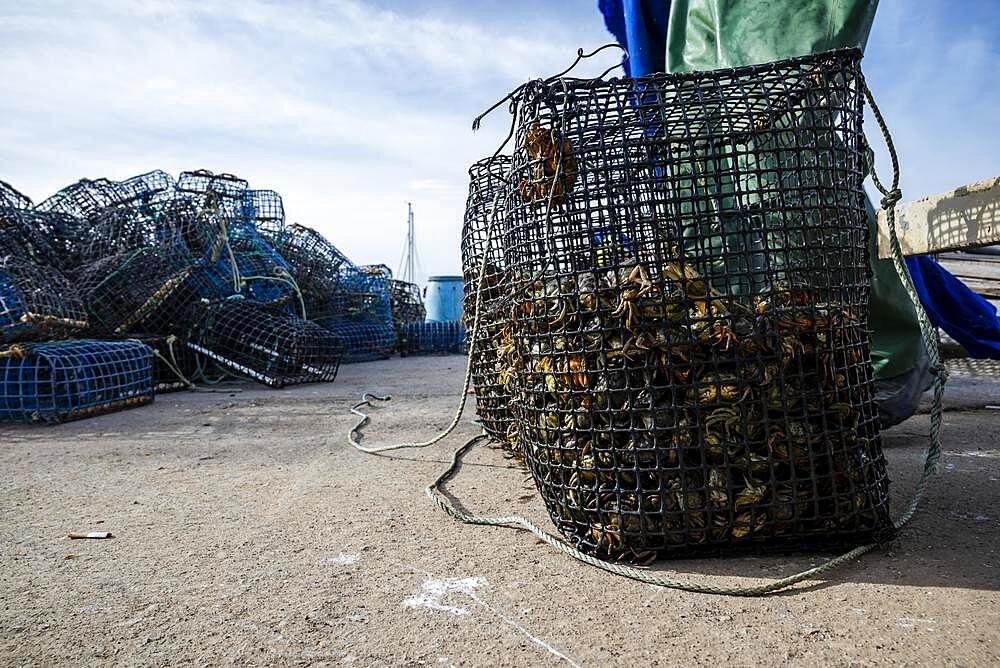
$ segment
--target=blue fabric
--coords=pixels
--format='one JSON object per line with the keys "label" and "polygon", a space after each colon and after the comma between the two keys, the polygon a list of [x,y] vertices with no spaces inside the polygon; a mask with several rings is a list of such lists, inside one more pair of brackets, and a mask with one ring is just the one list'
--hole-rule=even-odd
{"label": "blue fabric", "polygon": [[916,290],[932,322],[942,329],[965,348],[971,357],[1000,359],[1000,319],[994,306],[969,288],[932,258],[923,256],[905,259]]}
{"label": "blue fabric", "polygon": [[629,52],[629,58],[625,65],[626,76],[638,77],[652,73],[665,71],[666,59],[666,37],[670,6],[670,0],[598,0],[598,7],[604,17],[606,27],[616,39]]}

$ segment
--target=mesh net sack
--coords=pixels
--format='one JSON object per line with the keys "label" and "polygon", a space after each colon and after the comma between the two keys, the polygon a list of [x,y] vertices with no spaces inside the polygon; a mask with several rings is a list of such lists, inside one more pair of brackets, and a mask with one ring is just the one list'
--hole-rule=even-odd
{"label": "mesh net sack", "polygon": [[701,553],[838,547],[885,539],[890,535],[886,470],[876,421],[867,314],[871,278],[867,260],[868,230],[862,187],[864,169],[860,53],[851,49],[748,68],[635,79],[536,81],[519,90],[514,171],[502,225],[503,275],[511,294],[499,305],[501,372],[510,376],[510,406],[520,447],[553,521],[570,542],[600,558],[633,560]]}
{"label": "mesh net sack", "polygon": [[88,327],[87,316],[78,292],[55,268],[43,266],[29,260],[9,256],[0,258],[0,343],[45,339],[55,339],[67,337],[84,330]]}
{"label": "mesh net sack", "polygon": [[343,353],[343,344],[337,336],[314,323],[243,299],[194,305],[192,319],[195,323],[191,337],[186,343],[192,350],[212,360],[231,373],[277,388],[289,385],[313,382],[331,382],[335,379]]}
{"label": "mesh net sack", "polygon": [[502,211],[504,200],[496,198],[503,195],[506,177],[512,166],[511,156],[500,155],[477,162],[470,170],[470,185],[461,238],[463,277],[465,286],[464,321],[471,326],[475,317],[476,294],[480,269],[484,269],[483,285],[480,295],[482,312],[477,341],[470,349],[472,381],[476,399],[476,411],[486,434],[503,445],[506,451],[517,454],[517,442],[508,405],[511,398],[507,386],[512,380],[498,356],[498,351],[503,345],[503,317],[498,311],[503,298],[509,297],[509,287],[505,281],[502,239],[502,216],[497,213],[494,217],[492,233],[488,236],[491,211]]}
{"label": "mesh net sack", "polygon": [[58,423],[147,404],[153,401],[152,350],[140,342],[74,341],[17,344],[0,348],[0,422],[37,422]]}

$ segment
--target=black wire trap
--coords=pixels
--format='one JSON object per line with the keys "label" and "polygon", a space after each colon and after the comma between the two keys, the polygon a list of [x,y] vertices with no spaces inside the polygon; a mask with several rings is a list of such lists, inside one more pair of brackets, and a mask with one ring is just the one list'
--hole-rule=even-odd
{"label": "black wire trap", "polygon": [[186,345],[199,354],[214,361],[232,374],[278,388],[289,385],[314,382],[332,382],[336,377],[344,350],[343,342],[332,333],[316,324],[244,299],[229,299],[205,304],[195,304],[192,319],[195,324]]}
{"label": "black wire trap", "polygon": [[513,176],[503,204],[501,286],[494,337],[520,447],[555,525],[579,548],[602,558],[640,561],[664,555],[854,546],[889,537],[888,484],[876,418],[867,315],[871,276],[867,261],[868,229],[863,196],[862,80],[859,51],[847,50],[734,70],[607,80],[556,79],[529,83],[516,92],[517,126]]}

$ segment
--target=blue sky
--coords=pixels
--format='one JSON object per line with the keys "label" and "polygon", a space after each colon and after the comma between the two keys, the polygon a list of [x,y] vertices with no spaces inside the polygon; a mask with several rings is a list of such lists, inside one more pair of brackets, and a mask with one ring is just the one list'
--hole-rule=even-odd
{"label": "blue sky", "polygon": [[[0,176],[37,200],[82,177],[122,178],[158,167],[175,173],[200,167],[237,173],[256,187],[279,190],[290,219],[318,228],[357,262],[398,264],[405,232],[406,201],[414,201],[419,251],[425,274],[452,273],[459,268],[459,234],[467,187],[467,166],[492,152],[507,126],[503,113],[496,113],[477,134],[470,131],[471,119],[523,80],[561,70],[580,46],[590,48],[609,41],[594,0],[531,2],[523,0],[438,0],[427,2],[363,2],[352,0],[301,2],[163,0],[64,2],[0,0]],[[904,198],[912,199],[999,174],[1000,58],[1000,22],[993,2],[882,0],[865,59],[866,74],[895,135],[902,161]]]}

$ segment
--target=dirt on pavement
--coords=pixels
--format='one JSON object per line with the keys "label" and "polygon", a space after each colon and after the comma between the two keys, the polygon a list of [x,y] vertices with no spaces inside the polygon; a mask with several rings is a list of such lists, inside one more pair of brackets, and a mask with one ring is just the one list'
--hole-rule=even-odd
{"label": "dirt on pavement", "polygon": [[[997,437],[1000,380],[955,378],[945,419],[942,467],[919,514],[898,540],[831,574],[782,594],[756,600],[687,593],[631,582],[573,561],[521,531],[462,525],[433,507],[423,489],[445,466],[455,448],[478,431],[469,413],[453,436],[430,448],[370,457],[346,446],[346,432],[355,419],[347,410],[365,390],[393,394],[393,402],[372,410],[367,445],[427,438],[450,421],[462,379],[465,357],[403,358],[343,367],[336,383],[275,391],[249,386],[159,396],[152,406],[53,427],[0,427],[0,662],[6,665],[568,665],[1000,665],[1000,448]],[[521,513],[551,527],[527,474],[498,451],[484,445],[474,449],[450,490],[469,509],[481,513]],[[732,584],[780,577],[820,562],[824,555],[664,561],[654,568],[683,577]],[[896,511],[907,503],[922,462],[929,419],[920,414],[884,434]],[[68,540],[71,531],[112,531],[110,540]]]}

